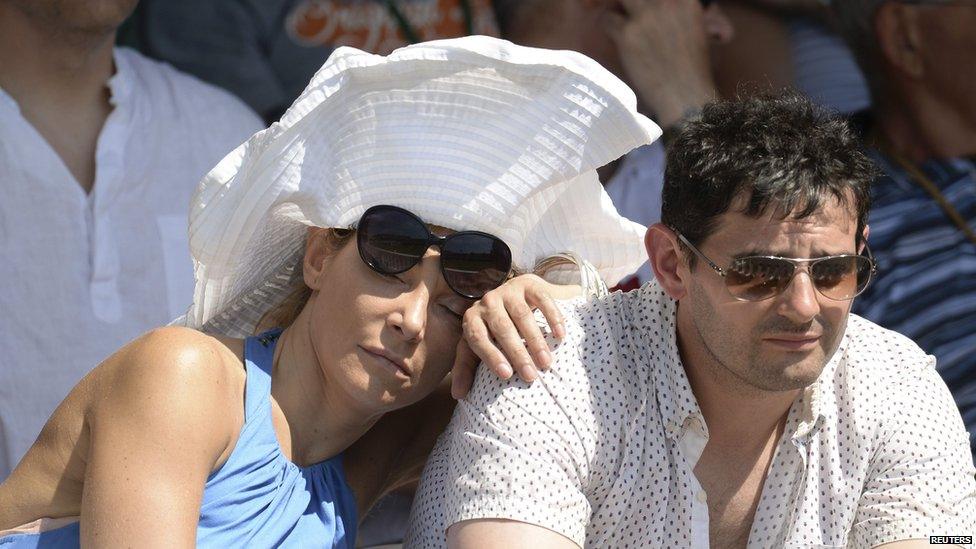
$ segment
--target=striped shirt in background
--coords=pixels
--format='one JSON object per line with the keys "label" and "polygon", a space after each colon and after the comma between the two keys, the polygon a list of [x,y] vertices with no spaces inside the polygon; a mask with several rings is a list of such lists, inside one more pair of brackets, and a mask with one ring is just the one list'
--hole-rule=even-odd
{"label": "striped shirt in background", "polygon": [[[874,202],[869,220],[870,226],[869,244],[878,262],[879,277],[854,303],[854,312],[911,338],[927,352],[937,357],[937,368],[952,392],[970,434],[971,444],[976,455],[976,247],[948,217],[936,201],[894,162],[874,150],[871,155],[885,174],[873,185]],[[976,228],[976,157],[946,160],[930,160],[919,166],[972,228]]]}

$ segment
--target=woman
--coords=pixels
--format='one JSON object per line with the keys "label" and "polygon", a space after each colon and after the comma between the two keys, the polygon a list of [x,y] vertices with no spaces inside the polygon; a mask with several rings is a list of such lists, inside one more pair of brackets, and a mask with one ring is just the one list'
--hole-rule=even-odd
{"label": "woman", "polygon": [[[640,265],[642,228],[617,216],[593,170],[657,136],[657,126],[636,113],[634,97],[620,81],[579,54],[523,48],[484,36],[414,45],[383,58],[347,48],[337,50],[284,117],[230,154],[203,180],[192,205],[189,235],[198,278],[193,305],[180,326],[156,330],[126,346],[87,375],[58,408],[27,455],[0,490],[0,546],[154,545],[353,546],[357,519],[380,494],[418,472],[451,407],[428,398],[451,368],[464,314],[471,303],[540,259],[569,249],[581,252],[610,283]],[[508,303],[531,283],[522,281],[500,291]],[[504,339],[512,340],[504,325],[494,322]],[[521,333],[531,328],[517,315]]]}

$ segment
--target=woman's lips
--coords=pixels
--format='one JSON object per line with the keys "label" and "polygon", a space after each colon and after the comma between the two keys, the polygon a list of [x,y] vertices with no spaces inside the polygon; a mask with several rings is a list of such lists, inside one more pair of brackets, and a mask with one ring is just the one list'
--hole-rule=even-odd
{"label": "woman's lips", "polygon": [[360,347],[364,352],[385,368],[399,377],[406,379],[411,379],[411,372],[403,360],[389,355],[382,350]]}

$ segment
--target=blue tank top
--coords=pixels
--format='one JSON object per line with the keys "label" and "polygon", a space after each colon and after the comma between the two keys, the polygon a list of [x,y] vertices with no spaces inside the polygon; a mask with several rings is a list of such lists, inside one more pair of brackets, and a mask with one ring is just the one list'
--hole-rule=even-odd
{"label": "blue tank top", "polygon": [[[248,338],[245,343],[246,386],[245,391],[245,421],[234,449],[224,465],[210,475],[205,485],[197,533],[197,545],[203,547],[305,547],[354,548],[356,512],[354,496],[345,479],[341,454],[323,462],[303,468],[289,461],[282,453],[272,423],[270,398],[272,357],[280,330],[272,330],[259,336]],[[39,534],[14,534],[0,538],[0,549],[14,549],[44,547],[78,547],[80,542],[78,522]]]}

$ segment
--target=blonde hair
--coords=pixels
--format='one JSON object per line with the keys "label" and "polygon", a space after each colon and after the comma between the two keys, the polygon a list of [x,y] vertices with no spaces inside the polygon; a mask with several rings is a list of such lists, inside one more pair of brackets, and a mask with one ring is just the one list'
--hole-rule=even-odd
{"label": "blonde hair", "polygon": [[[255,328],[255,334],[277,327],[285,328],[291,325],[302,311],[312,294],[312,290],[305,284],[302,277],[304,258],[304,248],[294,269],[295,287],[279,304],[264,314]],[[355,233],[354,229],[330,228],[325,228],[325,244],[327,248],[326,255],[330,257],[336,254],[351,240]]]}

